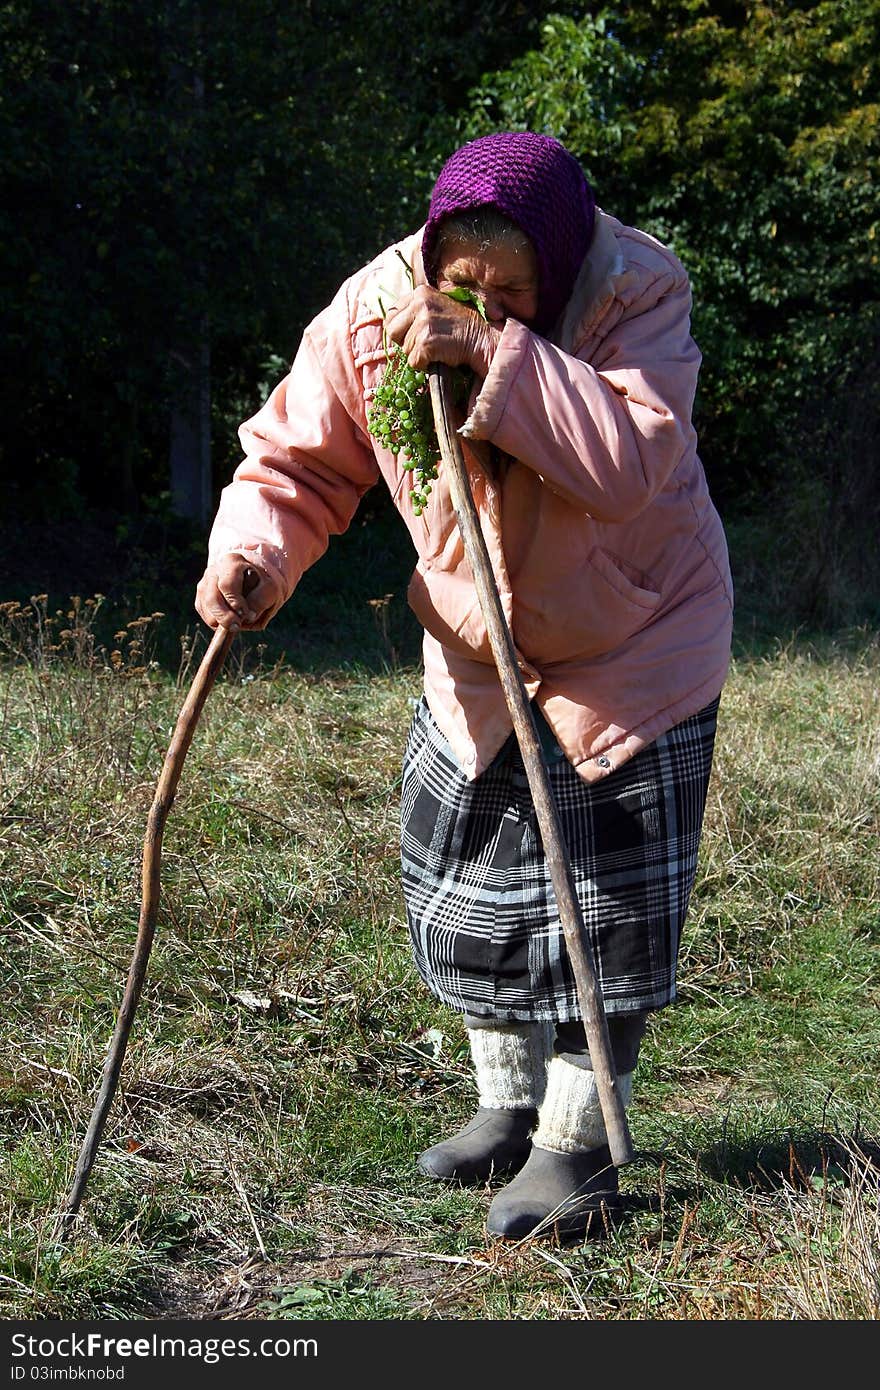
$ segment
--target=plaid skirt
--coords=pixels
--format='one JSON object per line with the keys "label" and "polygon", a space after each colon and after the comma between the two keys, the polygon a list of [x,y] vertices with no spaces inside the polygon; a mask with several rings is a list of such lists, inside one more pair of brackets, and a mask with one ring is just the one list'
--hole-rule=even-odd
{"label": "plaid skirt", "polygon": [[[513,733],[488,769],[468,782],[423,696],[413,716],[404,759],[401,801],[401,851],[404,899],[417,973],[443,1003],[472,1015],[505,1021],[579,1019],[580,1008],[523,761]],[[555,746],[543,716],[537,720],[547,754],[549,776],[607,1014],[658,1009],[674,1000],[679,941],[694,880],[713,751],[718,699],[698,714],[680,723],[600,782],[587,784]]]}

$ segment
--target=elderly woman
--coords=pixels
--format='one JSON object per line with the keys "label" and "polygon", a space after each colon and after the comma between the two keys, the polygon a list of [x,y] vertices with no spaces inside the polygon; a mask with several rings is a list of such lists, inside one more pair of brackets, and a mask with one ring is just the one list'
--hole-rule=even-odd
{"label": "elderly woman", "polygon": [[[517,1174],[490,1203],[489,1233],[515,1239],[544,1228],[579,1239],[599,1209],[620,1203],[577,998],[527,781],[442,470],[422,515],[413,508],[401,457],[368,434],[367,413],[392,340],[418,370],[438,361],[471,370],[473,390],[461,428],[474,498],[543,746],[602,994],[621,1095],[627,1103],[648,1014],[674,1000],[679,941],[695,873],[720,694],[729,659],[733,599],[725,540],[697,455],[691,411],[701,357],[689,333],[690,290],[682,265],[660,242],[599,210],[580,166],[557,140],[531,133],[499,133],[469,143],[451,156],[436,181],[425,226],[350,278],[306,331],[290,373],[241,433],[246,456],[223,494],[196,603],[205,622],[261,629],[291,594],[303,572],[348,525],[363,494],[384,477],[418,553],[408,598],[424,629],[424,693],[412,721],[404,759],[401,824],[403,886],[416,969],[436,997],[463,1014],[476,1074],[479,1107],[465,1128],[422,1154],[418,1165],[429,1177],[477,1185],[502,1172]],[[473,292],[486,315],[444,293],[457,286]]]}

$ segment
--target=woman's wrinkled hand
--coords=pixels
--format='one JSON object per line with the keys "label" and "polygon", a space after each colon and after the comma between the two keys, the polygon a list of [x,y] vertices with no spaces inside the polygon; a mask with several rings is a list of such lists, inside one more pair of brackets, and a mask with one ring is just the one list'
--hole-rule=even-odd
{"label": "woman's wrinkled hand", "polygon": [[221,626],[249,630],[262,630],[283,602],[284,597],[279,579],[239,554],[231,553],[208,566],[197,587],[195,605],[198,614],[210,628]]}
{"label": "woman's wrinkled hand", "polygon": [[480,377],[486,377],[501,332],[488,323],[471,307],[423,284],[386,312],[385,325],[388,336],[402,347],[413,370],[425,370],[431,363],[444,363],[452,367],[467,365]]}

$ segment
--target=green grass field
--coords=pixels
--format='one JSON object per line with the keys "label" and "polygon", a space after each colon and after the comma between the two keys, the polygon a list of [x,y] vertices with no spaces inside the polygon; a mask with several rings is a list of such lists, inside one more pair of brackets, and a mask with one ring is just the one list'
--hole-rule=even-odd
{"label": "green grass field", "polygon": [[396,820],[400,754],[420,674],[401,604],[377,589],[376,602],[315,614],[292,663],[255,637],[240,638],[200,722],[165,835],[159,927],[121,1081],[78,1222],[63,1245],[53,1234],[98,1085],[134,942],[140,899],[140,847],[161,761],[204,638],[185,640],[178,676],[150,660],[154,646],[178,642],[172,618],[122,614],[94,599],[61,609],[13,601],[0,608],[2,1034],[0,1116],[5,1239],[0,1257],[0,1316],[6,1319],[873,1319],[880,1315],[880,961],[880,645],[869,632],[814,644],[793,639],[738,653],[724,697],[700,872],[682,952],[680,1001],[651,1021],[630,1116],[637,1159],[622,1172],[626,1216],[607,1237],[578,1248],[487,1242],[483,1223],[491,1191],[438,1188],[414,1169],[414,1155],[468,1115],[474,1103],[461,1020],[429,997],[412,970],[397,878]]}

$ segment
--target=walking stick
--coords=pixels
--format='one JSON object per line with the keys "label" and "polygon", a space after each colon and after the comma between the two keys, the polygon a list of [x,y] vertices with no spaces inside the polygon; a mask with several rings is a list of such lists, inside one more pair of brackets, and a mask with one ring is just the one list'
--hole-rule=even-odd
{"label": "walking stick", "polygon": [[578,996],[611,1156],[615,1166],[622,1166],[633,1159],[632,1144],[614,1066],[602,998],[587,947],[583,917],[533,715],[502,606],[471,491],[461,443],[449,419],[449,367],[437,363],[429,369],[430,393],[442,460],[449,483],[451,495],[502,687],[517,737],[536,812]]}
{"label": "walking stick", "polygon": [[129,1035],[143,987],[158,914],[162,839],[166,820],[172,806],[185,758],[204,704],[231,645],[235,629],[218,627],[201,662],[179,715],[164,762],[148,818],[142,858],[142,901],[134,954],[103,1073],[102,1082],[78,1159],[71,1188],[58,1218],[55,1235],[61,1239],[68,1233],[78,1212],[118,1082]]}

